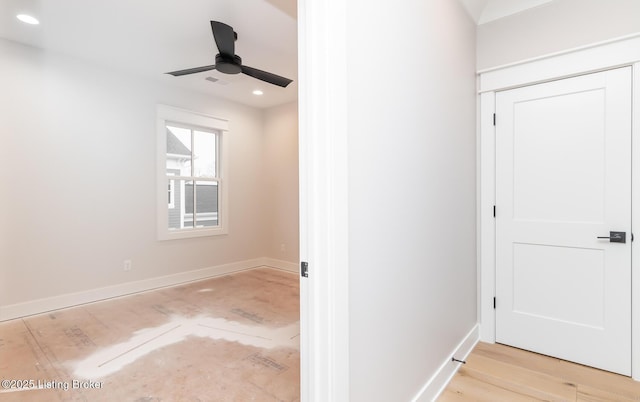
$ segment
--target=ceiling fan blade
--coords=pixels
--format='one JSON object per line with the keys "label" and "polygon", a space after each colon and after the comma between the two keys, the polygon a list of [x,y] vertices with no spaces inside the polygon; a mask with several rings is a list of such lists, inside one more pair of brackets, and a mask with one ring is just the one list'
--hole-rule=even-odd
{"label": "ceiling fan blade", "polygon": [[235,43],[236,35],[232,27],[226,24],[216,21],[211,21],[211,26],[214,38],[220,54],[232,58],[235,54]]}
{"label": "ceiling fan blade", "polygon": [[282,87],[287,87],[293,80],[283,77],[279,76],[275,74],[264,71],[243,65],[241,68],[243,73],[250,76],[263,81]]}
{"label": "ceiling fan blade", "polygon": [[212,70],[213,70],[217,67],[214,65],[207,65],[209,66],[205,66],[194,68],[188,69],[175,71],[166,73],[167,74],[169,74],[173,76],[179,76],[197,73]]}

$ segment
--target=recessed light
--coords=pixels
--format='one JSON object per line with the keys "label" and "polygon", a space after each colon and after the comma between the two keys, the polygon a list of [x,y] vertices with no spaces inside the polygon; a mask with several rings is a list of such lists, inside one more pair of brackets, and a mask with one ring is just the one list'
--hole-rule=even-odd
{"label": "recessed light", "polygon": [[261,90],[254,90],[253,93],[255,95],[263,95],[263,91]]}
{"label": "recessed light", "polygon": [[39,22],[35,17],[28,15],[24,14],[20,14],[16,16],[19,20],[25,23],[33,25],[37,25],[40,23]]}

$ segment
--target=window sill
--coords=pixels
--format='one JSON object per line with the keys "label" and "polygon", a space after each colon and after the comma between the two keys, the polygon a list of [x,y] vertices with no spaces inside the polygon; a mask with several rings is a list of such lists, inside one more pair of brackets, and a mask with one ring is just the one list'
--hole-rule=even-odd
{"label": "window sill", "polygon": [[157,235],[159,241],[184,239],[193,238],[212,236],[224,235],[229,234],[225,227],[217,227],[215,228],[201,228],[191,229],[173,230],[169,231],[167,230],[159,231]]}

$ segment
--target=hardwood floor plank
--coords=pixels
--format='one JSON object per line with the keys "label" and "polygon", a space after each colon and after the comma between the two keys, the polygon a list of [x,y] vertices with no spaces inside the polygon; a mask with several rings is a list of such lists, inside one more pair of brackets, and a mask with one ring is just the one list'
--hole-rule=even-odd
{"label": "hardwood floor plank", "polygon": [[451,400],[464,401],[487,402],[530,402],[536,399],[526,395],[506,389],[500,387],[471,377],[466,369],[461,369],[456,375],[447,389],[450,393],[455,394],[456,399],[446,399],[446,393],[438,400],[441,402],[447,402]]}
{"label": "hardwood floor plank", "polygon": [[578,385],[588,385],[592,387],[613,393],[618,393],[628,398],[634,398],[640,395],[640,383],[634,381],[628,377],[566,361],[499,344],[490,345],[485,343],[479,343],[476,349],[479,354],[497,359],[501,361],[560,378],[566,382]]}
{"label": "hardwood floor plank", "polygon": [[467,365],[464,367],[469,371],[468,375],[485,382],[516,392],[542,400],[575,401],[577,389],[575,385],[567,383],[558,378],[517,366],[505,363],[488,358],[484,356],[479,356],[471,355],[467,360]]}
{"label": "hardwood floor plank", "polygon": [[451,389],[447,388],[442,394],[438,400],[440,402],[462,402],[470,400],[468,399],[463,395]]}
{"label": "hardwood floor plank", "polygon": [[640,401],[640,395],[636,395],[635,397],[629,397],[623,393],[606,391],[592,387],[588,385],[579,385],[577,391],[577,401],[582,402],[608,402],[612,401],[621,402],[636,402]]}
{"label": "hardwood floor plank", "polygon": [[477,400],[490,400],[487,395],[495,394],[495,401],[500,401],[504,391],[509,391],[532,400],[601,402],[600,401],[640,402],[640,383],[627,377],[562,360],[498,344],[489,344],[480,342],[467,359],[467,363],[456,375],[449,386],[438,401]]}

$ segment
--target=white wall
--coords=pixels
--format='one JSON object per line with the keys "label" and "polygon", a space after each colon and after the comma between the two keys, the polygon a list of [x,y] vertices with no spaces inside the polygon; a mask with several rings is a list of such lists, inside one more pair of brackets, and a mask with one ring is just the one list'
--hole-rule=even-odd
{"label": "white wall", "polygon": [[640,32],[640,0],[556,0],[551,3],[498,20],[478,26],[477,61],[478,70],[481,70],[606,40],[635,33]]}
{"label": "white wall", "polygon": [[267,208],[266,216],[268,220],[266,224],[266,256],[272,258],[294,263],[299,262],[299,237],[298,200],[299,196],[298,173],[298,114],[297,101],[265,110],[264,115],[264,156],[265,170],[264,181],[265,187],[263,200]]}
{"label": "white wall", "polygon": [[[0,240],[2,240],[0,306],[187,271],[265,256],[265,212],[263,204],[263,113],[259,110],[107,71],[86,63],[2,40],[0,44],[2,71],[0,75],[0,147],[3,167],[0,172],[2,186]],[[225,236],[160,242],[156,240],[155,179],[156,136],[155,121],[158,102],[229,119],[229,167],[230,215],[229,234]],[[122,272],[125,258],[133,260],[133,271]]]}
{"label": "white wall", "polygon": [[409,401],[451,355],[457,345],[476,324],[475,151],[475,25],[459,3],[451,0],[409,1],[401,4],[385,1],[356,0],[348,3],[348,74],[349,189],[350,373],[351,401]]}

